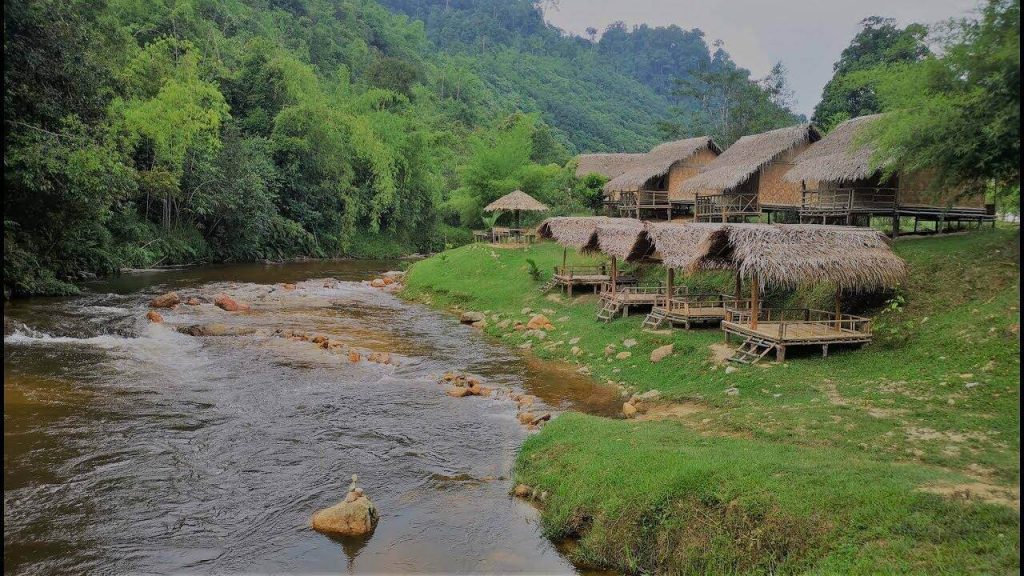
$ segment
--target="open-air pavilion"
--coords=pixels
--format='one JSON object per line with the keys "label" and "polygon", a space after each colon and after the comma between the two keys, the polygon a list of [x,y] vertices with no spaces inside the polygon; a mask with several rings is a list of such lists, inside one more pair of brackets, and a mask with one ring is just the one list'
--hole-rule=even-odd
{"label": "open-air pavilion", "polygon": [[595,292],[602,286],[614,280],[614,285],[633,284],[636,280],[631,276],[618,274],[616,258],[612,258],[609,263],[594,265],[577,265],[568,263],[568,248],[582,252],[592,252],[597,251],[596,231],[599,225],[623,225],[624,219],[596,216],[598,217],[554,217],[546,219],[538,228],[538,235],[543,239],[552,239],[563,247],[562,264],[555,266],[551,279],[540,287],[541,293],[546,292],[557,286],[563,287],[571,297],[576,286],[592,287]]}
{"label": "open-air pavilion", "polygon": [[[749,309],[751,300],[742,296],[742,277],[736,273],[734,294],[705,291],[692,291],[685,288],[681,290],[675,287],[675,275],[677,270],[687,270],[700,254],[703,246],[715,235],[725,229],[725,225],[718,223],[659,223],[650,226],[648,232],[658,258],[666,269],[666,293],[673,296],[659,299],[643,323],[644,328],[656,329],[665,324],[673,326],[680,325],[688,329],[695,324],[717,324],[727,318],[731,313]],[[735,270],[731,263],[708,261],[702,263],[702,270]]]}
{"label": "open-air pavilion", "polygon": [[[892,252],[884,235],[872,229],[817,225],[730,224],[709,235],[694,252],[692,248],[677,255],[671,246],[663,245],[657,247],[667,264],[693,271],[712,269],[732,269],[749,284],[750,298],[749,307],[730,309],[721,324],[727,339],[733,334],[744,339],[733,360],[746,363],[754,362],[775,350],[778,361],[784,360],[787,347],[819,345],[826,356],[830,345],[867,343],[872,339],[871,319],[842,313],[842,293],[876,291],[895,287],[905,279],[907,271],[906,263]],[[834,287],[834,307],[830,310],[806,308],[764,308],[761,297],[767,287],[793,288],[823,284]]]}
{"label": "open-air pavilion", "polygon": [[521,212],[544,212],[549,210],[548,206],[535,199],[521,190],[516,190],[501,197],[487,205],[482,211],[487,212],[512,212],[514,216],[514,227],[495,227],[490,231],[475,231],[474,235],[481,240],[487,237],[492,241],[513,240],[533,240],[533,229],[524,229],[521,225]]}

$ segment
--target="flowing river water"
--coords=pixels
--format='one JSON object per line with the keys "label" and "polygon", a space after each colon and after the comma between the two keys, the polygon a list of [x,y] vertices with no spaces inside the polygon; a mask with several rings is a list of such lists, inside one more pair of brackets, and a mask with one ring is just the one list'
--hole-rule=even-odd
{"label": "flowing river water", "polygon": [[[538,395],[548,409],[610,413],[617,406],[615,395],[566,367],[529,360],[450,317],[362,283],[395,263],[338,261],[268,265],[242,265],[134,273],[90,285],[80,297],[14,301],[4,311],[20,328],[4,338],[4,570],[9,574],[131,573],[571,573],[578,572],[541,533],[536,509],[508,495],[515,453],[529,432],[517,422],[515,404],[506,398],[448,398],[437,379],[448,370],[476,374],[490,386]],[[367,540],[337,542],[309,529],[310,514],[341,500],[354,472],[382,514],[376,532]],[[149,299],[168,290],[207,299],[222,291],[252,305],[251,312],[227,313],[208,303],[163,311],[164,324],[149,324],[145,318]],[[275,329],[295,329],[324,334],[358,348],[391,352],[396,365],[358,362],[310,343],[272,336]],[[220,322],[249,334],[197,338],[176,332],[175,326]],[[296,290],[282,290],[281,282],[299,283]]]}

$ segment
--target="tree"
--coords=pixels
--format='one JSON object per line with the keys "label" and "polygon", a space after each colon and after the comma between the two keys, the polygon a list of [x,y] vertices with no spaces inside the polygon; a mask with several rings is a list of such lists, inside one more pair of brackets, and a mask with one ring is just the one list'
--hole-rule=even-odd
{"label": "tree", "polygon": [[792,98],[785,76],[785,68],[778,63],[766,79],[751,79],[748,70],[737,67],[719,47],[710,65],[702,68],[688,78],[677,80],[675,93],[684,103],[676,112],[683,120],[678,123],[663,122],[660,127],[666,138],[710,135],[719,145],[727,146],[743,136],[793,124],[799,119],[786,106]]}
{"label": "tree", "polygon": [[958,187],[968,192],[989,188],[1005,203],[1019,208],[1020,163],[1020,0],[989,0],[977,20],[950,21],[940,55],[932,55],[913,63],[891,64],[857,74],[852,80],[874,87],[885,115],[867,135],[875,144],[875,162],[886,169],[908,171],[926,170],[936,175],[936,186]]}
{"label": "tree", "polygon": [[876,95],[875,87],[871,82],[853,81],[850,77],[859,71],[867,70],[883,65],[918,62],[930,53],[924,41],[928,28],[919,24],[912,24],[900,29],[894,19],[872,16],[861,21],[861,29],[841,54],[839,61],[834,64],[834,76],[824,87],[821,100],[815,108],[812,120],[826,131],[843,120],[882,111]]}

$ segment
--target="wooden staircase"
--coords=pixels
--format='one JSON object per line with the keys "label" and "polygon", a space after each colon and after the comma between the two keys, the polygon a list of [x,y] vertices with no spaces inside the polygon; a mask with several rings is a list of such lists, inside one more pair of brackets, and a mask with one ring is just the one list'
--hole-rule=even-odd
{"label": "wooden staircase", "polygon": [[658,329],[666,319],[664,312],[659,310],[652,310],[645,318],[640,329]]}
{"label": "wooden staircase", "polygon": [[750,336],[738,347],[729,361],[744,364],[754,364],[763,358],[770,352],[775,349],[775,344],[755,336]]}
{"label": "wooden staircase", "polygon": [[597,314],[597,320],[603,321],[606,323],[610,321],[622,311],[623,307],[622,303],[618,301],[610,299],[601,299],[602,307]]}
{"label": "wooden staircase", "polygon": [[557,279],[553,276],[537,288],[538,292],[541,294],[545,294],[555,287],[557,284]]}

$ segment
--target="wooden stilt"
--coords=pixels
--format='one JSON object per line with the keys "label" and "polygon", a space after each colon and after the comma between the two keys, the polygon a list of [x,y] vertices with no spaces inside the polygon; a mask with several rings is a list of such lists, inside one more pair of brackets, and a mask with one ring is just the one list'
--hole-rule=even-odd
{"label": "wooden stilt", "polygon": [[617,259],[614,255],[611,259],[611,290],[612,294],[616,293],[618,277]]}
{"label": "wooden stilt", "polygon": [[751,328],[755,330],[758,328],[758,320],[760,307],[759,296],[759,279],[755,274],[751,279]]}
{"label": "wooden stilt", "polygon": [[841,285],[837,285],[835,295],[835,328],[839,331],[841,328],[841,292],[842,290]]}
{"label": "wooden stilt", "polygon": [[737,307],[739,301],[742,297],[742,279],[741,274],[739,270],[737,270],[735,276],[735,297],[737,301]]}

